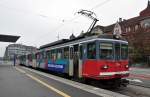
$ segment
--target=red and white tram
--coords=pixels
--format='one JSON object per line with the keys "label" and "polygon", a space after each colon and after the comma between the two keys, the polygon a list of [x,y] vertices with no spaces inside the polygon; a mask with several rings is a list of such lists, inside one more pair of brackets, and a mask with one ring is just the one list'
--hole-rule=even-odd
{"label": "red and white tram", "polygon": [[[115,39],[111,36],[104,35],[102,36],[81,37],[80,37],[73,39],[70,40],[64,39],[45,45],[41,46],[38,52],[33,55],[36,56],[32,59],[29,53],[30,57],[30,62],[30,66],[33,66],[31,62],[31,59],[35,63],[36,61],[36,65],[34,67],[48,70],[53,72],[57,72],[66,74],[72,77],[86,79],[90,80],[91,79],[98,80],[105,83],[105,84],[114,85],[112,84],[119,85],[120,87],[121,84],[125,85],[128,83],[125,79],[121,79],[129,76],[128,55],[128,42],[124,40],[119,39]],[[21,62],[24,63],[26,62]]]}

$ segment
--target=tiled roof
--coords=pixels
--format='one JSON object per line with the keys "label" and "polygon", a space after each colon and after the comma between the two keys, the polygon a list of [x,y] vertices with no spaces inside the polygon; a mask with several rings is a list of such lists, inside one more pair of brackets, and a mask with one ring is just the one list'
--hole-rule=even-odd
{"label": "tiled roof", "polygon": [[146,8],[142,11],[140,12],[140,16],[150,16],[150,1],[148,1],[148,3],[147,8]]}

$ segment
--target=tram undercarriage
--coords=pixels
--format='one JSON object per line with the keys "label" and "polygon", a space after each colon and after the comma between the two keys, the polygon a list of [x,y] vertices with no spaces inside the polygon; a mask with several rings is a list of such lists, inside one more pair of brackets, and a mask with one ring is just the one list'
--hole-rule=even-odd
{"label": "tram undercarriage", "polygon": [[107,80],[108,79],[100,80],[95,80],[88,78],[84,78],[83,81],[84,83],[93,85],[97,87],[97,86],[103,88],[118,88],[124,86],[122,87],[126,87],[129,83],[130,82],[126,79],[116,78],[118,79],[114,78],[116,79],[113,79],[109,80],[111,79]]}

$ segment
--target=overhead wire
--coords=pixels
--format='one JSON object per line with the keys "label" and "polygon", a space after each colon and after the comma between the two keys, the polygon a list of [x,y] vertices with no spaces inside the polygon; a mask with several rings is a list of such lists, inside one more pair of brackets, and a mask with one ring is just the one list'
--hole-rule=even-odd
{"label": "overhead wire", "polygon": [[[112,0],[105,0],[105,1],[98,4],[92,7],[90,10],[93,10],[104,5],[105,4],[111,1]],[[80,17],[79,15],[69,20],[69,22],[71,22]],[[64,26],[64,25],[63,24],[63,26]]]}
{"label": "overhead wire", "polygon": [[[65,25],[63,20],[63,24],[61,24],[54,29],[53,32],[59,31],[57,30],[65,26],[69,23],[75,20],[81,16],[78,16],[80,15],[76,16],[66,22],[65,21]],[[106,0],[96,5],[89,9],[92,10],[96,9],[102,6],[111,1],[112,0]],[[49,33],[45,33],[45,35],[46,35],[50,33],[48,32]],[[39,37],[38,38],[45,36],[44,35]],[[75,14],[76,14],[76,13],[75,12]]]}
{"label": "overhead wire", "polygon": [[91,8],[91,10],[93,10],[97,8],[102,6],[111,1],[112,0],[105,0],[105,1],[96,5]]}
{"label": "overhead wire", "polygon": [[[30,12],[22,9],[23,10],[19,9],[10,7],[8,7],[2,4],[0,4],[0,6],[5,8],[19,12],[27,14],[30,14],[38,16],[45,18],[48,18],[48,16],[45,17],[45,15],[43,15],[35,13]],[[72,22],[81,16],[78,16],[80,15],[76,16],[69,20],[67,20],[67,22],[63,20],[61,21],[64,23],[62,23],[56,27],[51,31],[55,32],[59,30],[59,29],[65,26],[71,22]],[[106,0],[96,5],[89,9],[92,10],[96,9],[102,6],[111,1],[112,0]],[[41,36],[36,38],[35,40],[40,38],[50,33],[48,32],[49,33],[45,33],[45,34]]]}

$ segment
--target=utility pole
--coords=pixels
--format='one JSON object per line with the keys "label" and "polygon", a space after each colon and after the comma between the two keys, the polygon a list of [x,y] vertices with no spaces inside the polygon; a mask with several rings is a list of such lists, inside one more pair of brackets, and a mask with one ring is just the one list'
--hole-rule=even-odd
{"label": "utility pole", "polygon": [[59,32],[57,38],[59,41]]}

